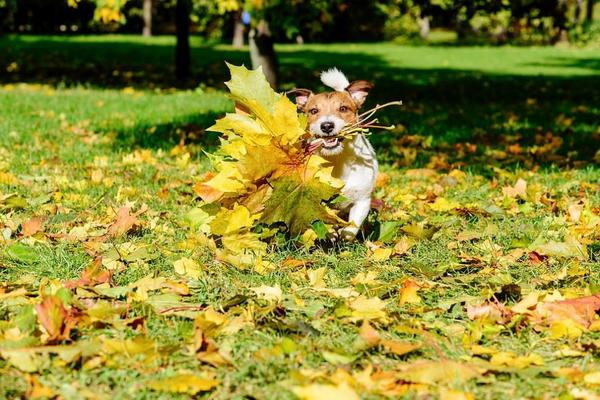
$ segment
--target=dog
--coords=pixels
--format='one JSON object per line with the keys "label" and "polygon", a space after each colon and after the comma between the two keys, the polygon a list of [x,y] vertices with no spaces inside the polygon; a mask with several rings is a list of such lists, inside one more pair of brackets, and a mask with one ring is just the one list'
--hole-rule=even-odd
{"label": "dog", "polygon": [[357,122],[360,109],[374,85],[364,80],[349,81],[343,73],[335,67],[320,74],[322,83],[335,91],[316,94],[307,89],[294,89],[298,109],[307,115],[311,137],[307,145],[309,149],[318,147],[318,154],[333,164],[333,176],[342,180],[345,184],[341,194],[348,200],[339,206],[343,210],[347,210],[350,225],[341,230],[340,235],[343,239],[354,240],[371,208],[371,199],[378,172],[378,164],[374,149],[363,133],[347,140],[338,136],[344,127]]}

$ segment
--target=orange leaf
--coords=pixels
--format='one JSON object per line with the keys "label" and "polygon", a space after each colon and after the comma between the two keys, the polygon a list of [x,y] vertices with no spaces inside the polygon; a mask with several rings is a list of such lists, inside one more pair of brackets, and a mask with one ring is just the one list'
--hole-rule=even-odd
{"label": "orange leaf", "polygon": [[418,296],[417,292],[420,288],[420,285],[410,278],[404,281],[400,299],[400,305],[407,303],[420,303],[421,301],[420,297]]}
{"label": "orange leaf", "polygon": [[528,253],[528,261],[530,265],[535,266],[533,265],[538,265],[544,262],[548,259],[548,256],[542,255],[535,251],[532,251]]}
{"label": "orange leaf", "polygon": [[44,220],[39,217],[34,217],[27,221],[22,223],[21,234],[26,237],[32,236],[39,232],[43,230]]}
{"label": "orange leaf", "polygon": [[478,306],[468,305],[466,309],[469,319],[474,320],[483,320],[503,324],[511,320],[512,314],[511,310],[510,310],[500,303],[494,302],[486,302]]}
{"label": "orange leaf", "polygon": [[366,342],[369,347],[372,347],[376,345],[380,342],[380,336],[378,332],[369,324],[365,319],[360,329],[359,333],[362,339]]}
{"label": "orange leaf", "polygon": [[192,189],[204,202],[211,203],[221,198],[224,193],[212,187],[204,184],[213,178],[216,174],[213,172],[208,172],[202,176],[202,180],[196,183],[192,188]]}
{"label": "orange leaf", "polygon": [[145,205],[136,213],[130,214],[130,207],[121,207],[118,212],[115,222],[109,226],[108,231],[108,235],[115,237],[123,235],[130,231],[134,227],[139,224],[138,216],[144,213],[149,208]]}
{"label": "orange leaf", "polygon": [[102,267],[102,257],[99,256],[95,258],[92,264],[83,271],[79,280],[73,280],[65,282],[64,285],[66,288],[83,287],[92,287],[104,283],[110,283],[112,278],[112,271],[107,270]]}
{"label": "orange leaf", "polygon": [[396,355],[402,355],[407,354],[421,347],[421,345],[413,343],[400,341],[389,340],[385,340],[380,342],[387,351]]}
{"label": "orange leaf", "polygon": [[590,326],[598,310],[600,310],[600,295],[594,295],[579,298],[560,301],[542,303],[537,306],[535,313],[538,317],[544,318],[550,323],[567,320],[571,320],[582,325],[586,328]]}
{"label": "orange leaf", "polygon": [[69,339],[71,330],[75,326],[79,319],[77,310],[73,309],[67,310],[62,301],[58,296],[53,295],[44,297],[43,302],[36,306],[39,323],[45,328],[49,336],[47,340],[48,343],[54,343]]}

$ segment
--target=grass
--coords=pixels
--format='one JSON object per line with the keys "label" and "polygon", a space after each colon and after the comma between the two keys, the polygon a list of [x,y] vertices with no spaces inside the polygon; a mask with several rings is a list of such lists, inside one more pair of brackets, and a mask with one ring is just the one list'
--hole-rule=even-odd
{"label": "grass", "polygon": [[[598,333],[592,330],[573,337],[554,336],[549,327],[468,319],[466,309],[495,295],[510,306],[532,291],[576,297],[600,291],[599,237],[600,172],[594,159],[600,143],[600,60],[595,49],[486,47],[409,47],[383,43],[330,45],[279,46],[283,90],[296,86],[318,88],[316,72],[335,64],[354,78],[368,78],[377,84],[370,103],[401,99],[406,103],[400,113],[387,112],[383,119],[399,125],[394,132],[371,136],[390,182],[379,186],[376,194],[386,205],[370,217],[366,241],[308,250],[288,244],[272,252],[277,269],[265,274],[239,270],[216,262],[199,237],[182,224],[183,216],[199,202],[191,187],[210,166],[203,152],[214,148],[218,140],[203,130],[232,106],[222,89],[227,77],[223,62],[248,63],[246,51],[194,42],[194,80],[176,89],[171,64],[172,38],[4,36],[0,40],[3,51],[0,99],[0,247],[0,350],[19,347],[14,328],[25,302],[34,302],[40,285],[53,294],[61,281],[77,279],[97,254],[114,270],[113,284],[124,287],[148,275],[178,279],[172,263],[184,256],[200,262],[201,278],[190,280],[185,302],[215,307],[230,320],[253,322],[232,333],[211,338],[232,364],[207,365],[187,350],[198,331],[193,319],[157,314],[152,302],[130,296],[93,298],[131,307],[119,320],[143,317],[144,326],[85,324],[73,334],[75,345],[101,336],[119,341],[147,335],[161,355],[102,353],[66,364],[56,357],[38,357],[36,372],[25,372],[0,359],[0,398],[17,398],[32,394],[32,377],[62,397],[81,398],[84,387],[100,398],[188,398],[148,389],[149,382],[185,371],[215,375],[221,383],[207,398],[293,398],[290,387],[348,379],[365,398],[378,398],[377,390],[368,390],[345,376],[372,366],[377,370],[396,371],[415,360],[455,360],[471,365],[491,357],[476,355],[474,344],[522,356],[539,355],[544,364],[527,367],[503,366],[475,378],[412,386],[404,397],[429,392],[436,396],[447,388],[474,394],[475,398],[542,398],[544,393],[569,399],[598,388],[580,378],[557,377],[558,371],[598,371]],[[356,349],[360,323],[349,322],[347,300],[310,289],[320,271],[327,288],[348,288],[385,300],[389,322],[371,321],[384,337],[423,344],[418,351],[398,357],[381,347]],[[114,220],[116,210],[124,204],[149,206],[138,230],[105,243],[91,241]],[[405,236],[411,246],[403,255],[377,260],[369,242],[389,249]],[[280,285],[284,297],[278,306],[256,299],[251,288]],[[562,256],[552,254],[538,263],[530,254],[553,242],[569,250]],[[406,279],[419,283],[420,303],[400,303]],[[23,238],[23,224],[36,215],[45,219],[43,232]],[[519,177],[527,181],[528,193],[519,197],[504,196],[501,189],[514,186]],[[586,257],[566,245],[571,236],[588,247]],[[29,293],[14,300],[1,295],[21,286]],[[9,206],[9,193],[26,200],[21,207]],[[351,358],[338,369],[330,353]],[[304,259],[305,266],[286,266],[285,259]],[[371,272],[376,277],[360,284],[354,277]],[[24,244],[27,255],[14,255],[14,243]],[[579,353],[571,358],[556,352],[565,347]],[[393,386],[400,392],[409,389],[399,377]],[[428,236],[414,226],[436,228]],[[521,294],[510,295],[511,284],[518,285]],[[84,291],[75,294],[87,306]],[[241,305],[228,306],[237,295]],[[392,233],[377,243],[384,230]],[[37,330],[29,334],[42,341]]]}

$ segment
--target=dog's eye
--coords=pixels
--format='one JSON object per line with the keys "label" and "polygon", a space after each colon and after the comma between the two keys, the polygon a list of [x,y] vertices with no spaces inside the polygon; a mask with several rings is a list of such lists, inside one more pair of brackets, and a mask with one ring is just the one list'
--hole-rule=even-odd
{"label": "dog's eye", "polygon": [[309,110],[309,113],[312,115],[316,115],[318,113],[318,109],[317,108],[313,108]]}
{"label": "dog's eye", "polygon": [[339,109],[340,112],[345,113],[343,112],[348,112],[349,110],[350,109],[346,106],[342,105]]}

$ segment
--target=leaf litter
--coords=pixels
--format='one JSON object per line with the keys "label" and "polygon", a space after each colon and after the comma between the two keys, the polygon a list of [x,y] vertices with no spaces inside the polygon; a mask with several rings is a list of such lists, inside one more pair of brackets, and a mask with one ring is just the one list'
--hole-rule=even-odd
{"label": "leaf litter", "polygon": [[[224,135],[219,152],[209,156],[211,167],[193,161],[199,149],[183,145],[165,150],[137,150],[114,156],[86,123],[86,135],[71,135],[66,144],[96,151],[85,166],[48,158],[24,173],[4,167],[0,189],[0,255],[0,363],[2,387],[21,396],[108,398],[127,392],[130,397],[170,395],[227,398],[242,396],[308,399],[417,396],[465,399],[501,395],[507,386],[522,397],[538,397],[541,391],[573,398],[595,398],[600,385],[599,290],[600,188],[596,170],[510,171],[493,165],[483,174],[465,170],[434,154],[426,168],[392,167],[385,162],[376,193],[379,203],[369,222],[367,241],[328,248],[318,239],[343,223],[328,204],[339,188],[324,160],[303,152],[303,121],[290,100],[267,89],[259,72],[233,67],[229,88],[248,113],[227,115],[211,128]],[[420,138],[404,139],[394,150],[411,145],[423,150],[427,140]],[[44,148],[49,138],[38,136],[37,147]],[[34,184],[36,174],[48,182],[44,185]]]}

